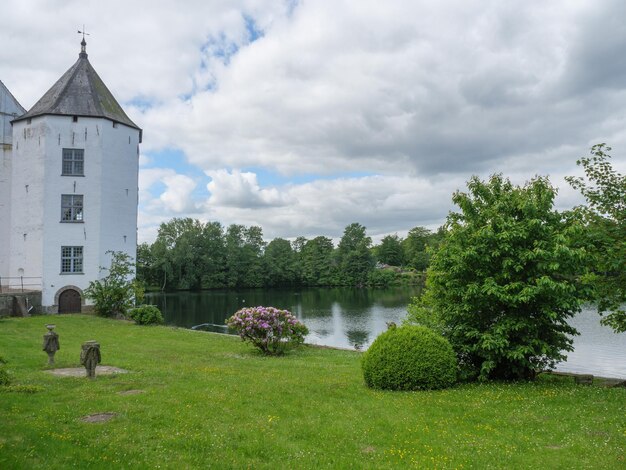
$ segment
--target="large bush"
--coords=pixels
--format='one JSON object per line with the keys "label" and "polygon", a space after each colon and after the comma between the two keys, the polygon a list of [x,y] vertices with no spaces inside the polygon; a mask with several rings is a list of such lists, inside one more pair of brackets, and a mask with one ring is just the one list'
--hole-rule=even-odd
{"label": "large bush", "polygon": [[106,253],[111,254],[111,264],[109,268],[99,268],[102,270],[108,270],[108,274],[101,279],[90,282],[88,287],[84,292],[86,297],[90,299],[94,302],[94,309],[98,315],[106,317],[123,317],[127,314],[128,310],[134,306],[136,302],[140,302],[143,297],[143,291],[139,284],[134,278],[134,265],[130,256],[123,252],[117,251],[109,251]]}
{"label": "large bush", "polygon": [[286,349],[297,346],[303,342],[308,330],[304,324],[298,321],[296,317],[287,310],[281,310],[274,307],[267,307],[259,306],[239,310],[226,321],[227,325],[238,332],[243,341],[249,341],[266,355],[282,355]]}
{"label": "large bush", "polygon": [[128,316],[138,324],[143,325],[164,324],[164,320],[161,312],[157,306],[151,305],[142,305],[132,309],[128,312]]}
{"label": "large bush", "polygon": [[[556,191],[547,178],[537,177],[523,186],[514,186],[500,175],[494,175],[486,183],[474,176],[468,183],[468,192],[456,192],[452,198],[461,210],[448,216],[444,239],[433,257],[427,276],[426,292],[421,304],[415,305],[411,316],[418,324],[441,325],[440,332],[449,340],[457,355],[464,379],[531,379],[541,370],[552,367],[565,358],[563,351],[572,351],[572,336],[578,332],[567,323],[569,318],[580,311],[581,303],[587,294],[584,286],[578,280],[578,275],[585,270],[586,251],[579,246],[583,224],[573,215],[552,210]],[[422,321],[430,312],[437,318]]]}
{"label": "large bush", "polygon": [[371,346],[364,354],[362,360],[362,370],[366,384],[370,387],[379,389],[400,390],[424,390],[445,388],[451,386],[456,380],[456,373],[457,367],[455,355],[449,342],[439,335],[428,328],[409,325],[397,328],[392,328],[378,336]]}

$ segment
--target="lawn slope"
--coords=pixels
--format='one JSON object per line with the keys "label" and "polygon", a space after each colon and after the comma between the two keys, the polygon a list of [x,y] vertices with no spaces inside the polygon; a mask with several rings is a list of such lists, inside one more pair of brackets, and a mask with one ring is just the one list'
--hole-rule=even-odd
{"label": "lawn slope", "polygon": [[[16,386],[0,388],[0,468],[231,468],[626,468],[626,389],[576,385],[568,378],[545,377],[535,383],[462,385],[444,391],[407,393],[371,391],[364,386],[357,352],[306,347],[279,358],[265,358],[235,337],[164,327],[141,327],[128,323],[78,314],[0,320],[0,351]],[[120,367],[131,373],[89,379],[56,377],[46,373],[47,355],[40,350],[46,322],[56,323],[62,349],[56,354],[56,367],[79,367],[80,343],[93,338],[101,343],[103,364]],[[111,421],[89,424],[80,418],[97,413],[116,413]]]}

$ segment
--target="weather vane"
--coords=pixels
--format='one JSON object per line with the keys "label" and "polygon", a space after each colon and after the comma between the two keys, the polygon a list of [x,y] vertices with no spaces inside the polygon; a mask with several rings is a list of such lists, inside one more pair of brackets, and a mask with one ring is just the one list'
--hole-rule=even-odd
{"label": "weather vane", "polygon": [[83,35],[83,40],[85,39],[85,35],[90,35],[90,34],[85,32],[85,25],[83,25],[83,31],[79,30],[76,32]]}

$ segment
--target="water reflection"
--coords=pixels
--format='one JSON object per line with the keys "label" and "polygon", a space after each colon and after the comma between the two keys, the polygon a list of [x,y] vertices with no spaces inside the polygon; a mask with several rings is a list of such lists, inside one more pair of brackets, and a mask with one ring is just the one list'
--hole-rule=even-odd
{"label": "water reflection", "polygon": [[197,292],[151,293],[147,294],[147,300],[156,305],[163,311],[166,323],[189,328],[198,325],[208,325],[202,329],[223,332],[224,321],[237,310],[246,306],[269,305],[289,310],[308,326],[310,333],[305,340],[309,343],[346,348],[360,347],[366,349],[376,336],[387,328],[386,323],[392,321],[398,323],[406,316],[406,305],[411,297],[419,294],[419,287],[410,286],[382,289],[332,288],[311,288],[294,291],[290,289],[250,289],[235,291],[207,291]]}
{"label": "water reflection", "polygon": [[[401,287],[385,289],[313,288],[299,290],[283,289],[251,289],[236,291],[216,291],[161,293],[149,293],[146,300],[160,307],[168,324],[190,328],[196,325],[207,324],[210,331],[225,332],[224,321],[237,310],[246,306],[269,305],[289,310],[308,326],[310,333],[306,339],[307,343],[346,348],[366,349],[379,334],[387,329],[387,323],[394,322],[400,324],[406,315],[406,307],[411,297],[419,293],[418,287]],[[557,370],[580,373],[589,373],[599,376],[626,378],[626,333],[616,334],[610,329],[600,325],[597,313],[591,308],[587,308],[572,320],[572,325],[580,331],[581,335],[574,338],[575,351],[569,353],[567,362],[558,365]]]}
{"label": "water reflection", "polygon": [[587,306],[582,312],[572,319],[570,323],[579,331],[580,336],[574,337],[574,351],[568,353],[567,361],[557,365],[557,371],[592,374],[598,376],[621,378],[626,378],[626,333],[615,334],[611,328],[600,325],[600,317],[595,309]]}

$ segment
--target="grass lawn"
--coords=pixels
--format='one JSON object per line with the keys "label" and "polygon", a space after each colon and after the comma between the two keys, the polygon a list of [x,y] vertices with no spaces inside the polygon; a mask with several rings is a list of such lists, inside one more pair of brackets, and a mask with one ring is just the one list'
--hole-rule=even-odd
{"label": "grass lawn", "polygon": [[[464,385],[437,392],[383,392],[366,389],[362,380],[359,352],[304,347],[281,358],[265,358],[235,337],[164,327],[146,327],[84,315],[0,319],[0,351],[16,386],[0,388],[0,469],[67,468],[397,468],[626,468],[626,389],[576,385],[569,378],[543,377],[536,383]],[[46,323],[54,321],[62,345],[56,356],[56,367],[79,367],[80,345],[84,340],[99,340],[102,350],[103,364],[127,369],[131,373],[94,379],[58,377],[46,373],[47,355],[40,349]],[[110,421],[99,424],[80,421],[86,414],[117,413]],[[131,390],[142,390],[137,394],[119,393]]]}

